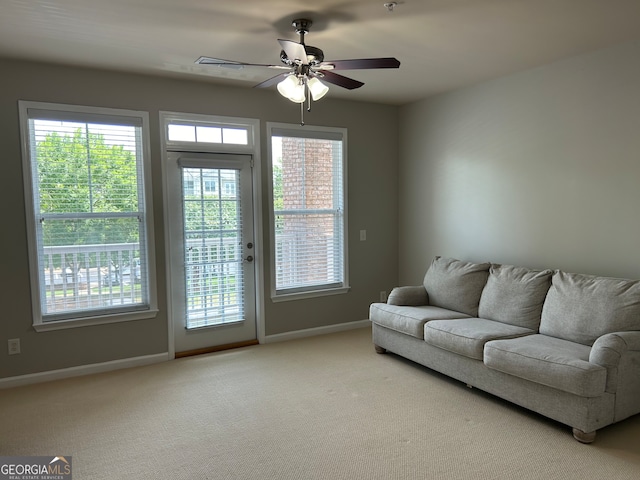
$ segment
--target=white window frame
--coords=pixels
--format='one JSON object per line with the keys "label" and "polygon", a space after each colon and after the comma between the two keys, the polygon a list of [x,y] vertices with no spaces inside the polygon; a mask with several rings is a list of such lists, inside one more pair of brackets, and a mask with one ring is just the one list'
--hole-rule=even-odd
{"label": "white window frame", "polygon": [[[19,111],[21,138],[23,173],[27,226],[27,241],[31,287],[33,322],[34,329],[38,332],[145,319],[156,317],[158,312],[155,263],[155,250],[151,182],[151,170],[149,134],[149,121],[148,112],[87,106],[72,105],[25,101],[19,101]],[[148,303],[142,310],[139,304],[132,305],[130,310],[120,308],[92,315],[89,310],[86,316],[71,316],[67,318],[62,314],[45,322],[41,302],[41,280],[38,250],[38,243],[36,223],[38,219],[35,210],[29,123],[31,110],[47,111],[54,119],[57,114],[62,121],[68,117],[90,123],[93,116],[134,118],[141,123],[142,137],[141,145],[142,151],[142,172],[143,196],[145,204],[145,229],[148,284]]]}
{"label": "white window frame", "polygon": [[[268,188],[271,254],[270,276],[271,282],[271,298],[273,302],[279,302],[347,293],[350,289],[349,283],[348,238],[348,211],[347,200],[348,196],[347,187],[348,183],[347,174],[347,128],[342,128],[268,122],[267,127],[268,159]],[[341,285],[323,287],[322,285],[303,287],[287,290],[278,291],[276,287],[276,249],[273,181],[273,158],[272,137],[284,135],[306,138],[329,138],[334,139],[340,137],[342,142],[342,163],[343,223],[342,237],[343,243],[342,247],[343,257],[343,280]]]}
{"label": "white window frame", "polygon": [[[228,117],[224,117],[195,114],[184,114],[177,112],[161,112],[162,128],[162,137],[166,151],[174,151],[192,152],[209,151],[235,153],[242,154],[249,151],[253,152],[256,148],[257,136],[256,127],[252,125],[253,120],[249,119]],[[223,129],[235,129],[242,130],[247,132],[247,141],[245,144],[239,143],[228,143],[224,142],[224,135],[221,142],[198,142],[197,139],[191,140],[169,140],[169,127],[172,125],[191,127],[209,127]]]}

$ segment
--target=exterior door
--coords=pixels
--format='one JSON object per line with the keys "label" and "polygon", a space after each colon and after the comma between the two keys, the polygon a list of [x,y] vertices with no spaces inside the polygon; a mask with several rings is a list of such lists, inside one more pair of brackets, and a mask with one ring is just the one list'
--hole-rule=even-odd
{"label": "exterior door", "polygon": [[175,351],[182,352],[248,341],[256,339],[254,251],[251,156],[234,154],[172,153],[168,155],[170,256],[171,266],[171,298]]}

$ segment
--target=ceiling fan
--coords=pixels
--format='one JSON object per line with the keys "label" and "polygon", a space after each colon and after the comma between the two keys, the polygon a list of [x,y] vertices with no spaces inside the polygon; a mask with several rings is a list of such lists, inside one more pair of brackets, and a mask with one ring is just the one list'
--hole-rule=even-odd
{"label": "ceiling fan", "polygon": [[195,63],[205,65],[214,65],[230,68],[242,68],[246,66],[254,66],[286,70],[286,71],[268,79],[253,88],[265,88],[277,84],[277,88],[281,95],[295,103],[300,103],[302,112],[304,101],[308,100],[308,110],[310,110],[311,100],[317,101],[328,92],[328,87],[322,82],[325,82],[351,90],[364,86],[363,82],[335,73],[334,70],[399,68],[400,62],[394,57],[325,61],[323,51],[316,47],[305,44],[304,39],[312,24],[312,20],[304,19],[296,19],[291,23],[300,38],[300,43],[284,39],[277,39],[282,49],[280,55],[281,65],[257,64],[231,61],[208,57],[199,57]]}

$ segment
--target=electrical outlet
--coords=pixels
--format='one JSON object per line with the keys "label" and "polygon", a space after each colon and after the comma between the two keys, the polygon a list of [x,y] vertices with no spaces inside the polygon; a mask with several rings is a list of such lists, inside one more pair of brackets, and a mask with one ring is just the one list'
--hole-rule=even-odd
{"label": "electrical outlet", "polygon": [[11,355],[20,354],[21,352],[20,341],[19,337],[15,339],[9,339],[8,342],[8,354]]}
{"label": "electrical outlet", "polygon": [[379,297],[381,302],[383,303],[387,301],[387,292],[385,291],[380,291]]}
{"label": "electrical outlet", "polygon": [[360,241],[366,241],[367,234],[366,230],[360,230]]}

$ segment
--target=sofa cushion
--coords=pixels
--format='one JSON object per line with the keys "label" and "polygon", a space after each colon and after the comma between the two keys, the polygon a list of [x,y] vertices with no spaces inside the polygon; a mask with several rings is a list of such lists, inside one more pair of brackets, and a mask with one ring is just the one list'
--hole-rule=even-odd
{"label": "sofa cushion", "polygon": [[552,283],[543,307],[540,328],[540,333],[551,336],[580,343],[584,345],[592,345],[598,337],[606,333],[623,331],[640,330],[640,281],[602,277],[558,271],[553,275]]}
{"label": "sofa cushion", "polygon": [[472,317],[478,317],[478,306],[481,294],[487,280],[490,263],[476,264],[448,258],[437,257],[434,258],[424,278],[424,285],[427,291],[430,305],[436,306],[464,313]]}
{"label": "sofa cushion", "polygon": [[486,366],[495,370],[577,395],[584,397],[594,397],[602,395],[605,391],[606,377],[606,368],[589,362],[590,347],[573,342],[543,335],[538,334],[507,340],[495,340],[486,343],[484,350],[484,362]]}
{"label": "sofa cushion", "polygon": [[544,301],[551,283],[552,270],[546,270],[538,271],[510,265],[492,265],[487,282],[480,299],[479,308],[479,317],[497,321],[538,331]]}
{"label": "sofa cushion", "polygon": [[467,316],[458,312],[447,310],[439,307],[429,306],[402,306],[390,305],[382,303],[375,303],[370,306],[370,320],[377,324],[399,332],[423,339],[425,323],[431,320],[438,319],[459,319]]}
{"label": "sofa cushion", "polygon": [[481,318],[468,318],[453,320],[436,320],[426,323],[424,327],[424,338],[427,343],[467,357],[482,360],[484,346],[487,341],[504,338],[512,338],[537,333],[533,330]]}

